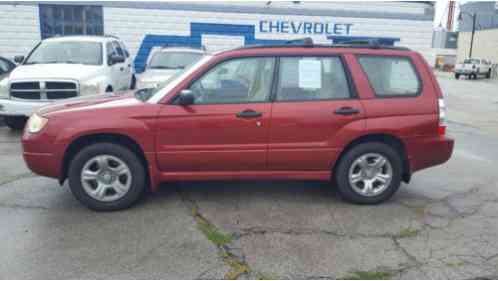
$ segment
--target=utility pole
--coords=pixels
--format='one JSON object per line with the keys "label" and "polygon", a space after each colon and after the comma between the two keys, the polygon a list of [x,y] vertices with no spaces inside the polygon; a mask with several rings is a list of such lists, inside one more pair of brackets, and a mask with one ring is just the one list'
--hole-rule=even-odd
{"label": "utility pole", "polygon": [[475,13],[473,14],[472,15],[473,21],[472,28],[471,41],[470,45],[469,58],[472,58],[473,45],[475,33],[476,27],[476,22],[477,14]]}

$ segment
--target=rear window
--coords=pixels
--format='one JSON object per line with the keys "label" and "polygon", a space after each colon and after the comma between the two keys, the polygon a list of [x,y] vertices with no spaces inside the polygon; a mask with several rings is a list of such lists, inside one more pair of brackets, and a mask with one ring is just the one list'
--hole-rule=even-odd
{"label": "rear window", "polygon": [[369,56],[360,56],[358,59],[363,69],[367,75],[369,81],[376,95],[380,97],[413,96],[419,95],[421,84],[412,61],[406,57],[399,57],[377,56],[367,55]]}

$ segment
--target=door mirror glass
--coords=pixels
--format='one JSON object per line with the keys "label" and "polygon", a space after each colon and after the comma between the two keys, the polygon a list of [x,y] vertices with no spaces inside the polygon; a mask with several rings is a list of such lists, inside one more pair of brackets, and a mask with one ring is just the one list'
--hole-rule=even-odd
{"label": "door mirror glass", "polygon": [[15,62],[19,64],[23,62],[25,57],[21,55],[17,56],[15,56],[14,59]]}
{"label": "door mirror glass", "polygon": [[114,54],[112,54],[109,59],[111,63],[112,64],[123,63],[125,61],[125,57],[120,55]]}
{"label": "door mirror glass", "polygon": [[178,100],[178,104],[184,106],[188,106],[194,104],[194,99],[195,99],[192,91],[190,90],[185,89],[180,92],[180,95]]}

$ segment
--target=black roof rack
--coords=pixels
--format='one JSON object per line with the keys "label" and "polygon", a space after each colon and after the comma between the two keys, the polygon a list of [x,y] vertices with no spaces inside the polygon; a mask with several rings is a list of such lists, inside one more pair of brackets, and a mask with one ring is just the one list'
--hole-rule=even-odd
{"label": "black roof rack", "polygon": [[300,39],[285,41],[284,43],[252,45],[243,46],[237,49],[267,48],[274,48],[297,47],[306,47],[310,48],[314,47],[343,48],[357,48],[380,49],[384,49],[406,51],[410,51],[410,49],[405,47],[401,47],[381,44],[377,39],[356,40],[346,41],[341,43],[333,44],[325,45],[327,44],[314,44],[312,38],[307,37]]}

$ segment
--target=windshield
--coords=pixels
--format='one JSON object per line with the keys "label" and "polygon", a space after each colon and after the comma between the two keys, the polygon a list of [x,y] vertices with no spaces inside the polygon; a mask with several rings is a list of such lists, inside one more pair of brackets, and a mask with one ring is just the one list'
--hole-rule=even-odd
{"label": "windshield", "polygon": [[189,65],[184,69],[175,73],[175,74],[165,81],[161,83],[155,88],[141,89],[135,92],[135,96],[139,99],[143,101],[148,101],[153,103],[157,102],[163,98],[170,90],[180,83],[192,73],[197,69],[203,65],[213,57],[209,55],[201,56],[201,58],[197,61]]}
{"label": "windshield", "polygon": [[199,53],[183,52],[156,52],[152,57],[149,64],[148,68],[153,69],[183,69],[187,66],[200,59],[203,55]]}
{"label": "windshield", "polygon": [[97,42],[81,42],[73,41],[75,42],[67,41],[62,42],[60,41],[44,41],[37,46],[37,47],[26,60],[25,64],[41,64],[64,63],[84,64],[95,65],[102,65],[102,44]]}
{"label": "windshield", "polygon": [[464,62],[464,64],[477,64],[480,62],[476,59],[465,59]]}

